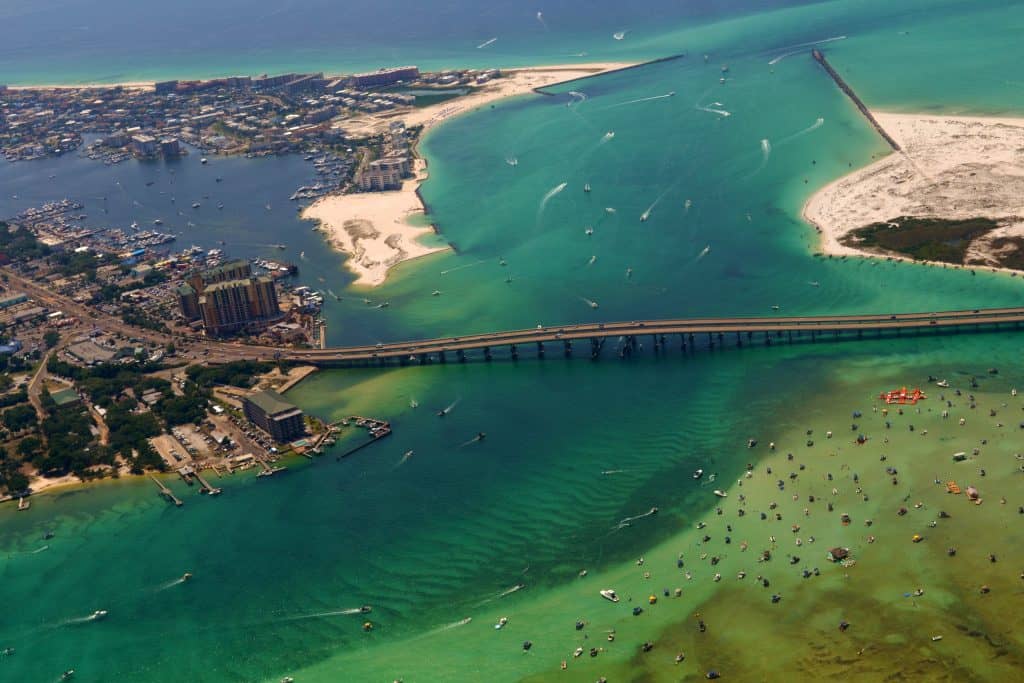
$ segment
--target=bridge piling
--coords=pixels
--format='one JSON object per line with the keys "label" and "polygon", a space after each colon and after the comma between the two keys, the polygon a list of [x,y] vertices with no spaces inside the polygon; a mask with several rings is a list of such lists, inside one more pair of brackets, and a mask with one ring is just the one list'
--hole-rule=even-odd
{"label": "bridge piling", "polygon": [[458,350],[457,351],[457,357],[460,363],[464,363],[466,362],[466,358],[464,350],[460,349]]}
{"label": "bridge piling", "polygon": [[489,362],[492,360],[492,356],[491,351],[489,347],[485,346],[484,348],[483,346],[483,351],[485,360]]}
{"label": "bridge piling", "polygon": [[438,361],[442,364],[446,364],[446,351],[442,350],[438,352]]}
{"label": "bridge piling", "polygon": [[516,344],[512,344],[510,347],[510,353],[513,360],[517,360],[518,358],[518,352]]}
{"label": "bridge piling", "polygon": [[545,352],[544,347],[544,343],[542,342],[537,342],[537,349],[538,357],[540,358],[544,358]]}

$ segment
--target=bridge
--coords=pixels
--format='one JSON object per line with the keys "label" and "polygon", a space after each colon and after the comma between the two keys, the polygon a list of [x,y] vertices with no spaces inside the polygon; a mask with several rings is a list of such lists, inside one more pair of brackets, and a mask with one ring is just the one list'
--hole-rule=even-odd
{"label": "bridge", "polygon": [[498,353],[507,358],[518,359],[522,353],[542,358],[554,354],[568,356],[579,354],[595,359],[600,358],[607,343],[612,342],[614,354],[624,359],[648,348],[659,354],[673,348],[683,351],[730,346],[760,345],[888,337],[899,337],[905,334],[941,334],[987,332],[1018,329],[1024,321],[1024,308],[999,308],[915,313],[791,317],[787,316],[720,318],[670,319],[547,326],[507,331],[372,345],[318,349],[285,349],[240,345],[232,347],[242,356],[260,360],[283,359],[323,366],[355,366],[464,361],[472,359],[492,360]]}

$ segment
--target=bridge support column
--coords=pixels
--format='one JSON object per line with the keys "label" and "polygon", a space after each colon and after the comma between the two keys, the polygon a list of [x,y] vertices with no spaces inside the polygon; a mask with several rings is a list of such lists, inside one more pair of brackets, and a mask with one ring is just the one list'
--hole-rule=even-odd
{"label": "bridge support column", "polygon": [[565,340],[563,344],[564,348],[564,353],[565,357],[571,357],[572,353],[572,344],[571,340]]}
{"label": "bridge support column", "polygon": [[858,339],[861,339],[863,336],[863,331],[862,329],[858,329],[857,336],[858,334]]}
{"label": "bridge support column", "polygon": [[681,351],[685,353],[687,350],[687,344],[685,332],[680,334],[681,347]]}
{"label": "bridge support column", "polygon": [[787,333],[787,337],[788,343],[792,344],[792,330],[788,330]]}
{"label": "bridge support column", "polygon": [[425,353],[421,353],[420,355],[419,353],[419,361],[421,365],[424,365],[430,363],[429,354]]}
{"label": "bridge support column", "polygon": [[490,361],[492,360],[492,356],[490,348],[485,346],[484,348],[483,346],[483,351],[485,360],[489,362]]}
{"label": "bridge support column", "polygon": [[517,347],[514,343],[510,346],[510,350],[511,356],[513,360],[517,360],[518,358],[518,352]]}
{"label": "bridge support column", "polygon": [[403,367],[407,365],[408,361],[407,357],[403,355],[403,356],[399,357],[399,362],[400,366],[404,366]]}
{"label": "bridge support column", "polygon": [[457,357],[460,363],[464,363],[466,362],[466,358],[464,350],[460,349],[458,350],[457,351]]}
{"label": "bridge support column", "polygon": [[812,343],[816,342],[816,330],[811,330],[811,339]]}
{"label": "bridge support column", "polygon": [[540,358],[544,358],[545,352],[544,346],[543,342],[537,342],[537,349],[538,357]]}
{"label": "bridge support column", "polygon": [[743,344],[742,340],[742,336],[740,332],[736,332],[736,346],[741,348]]}
{"label": "bridge support column", "polygon": [[771,341],[771,333],[767,331],[766,330],[764,337],[764,342],[766,346],[770,346],[772,342]]}
{"label": "bridge support column", "polygon": [[591,357],[593,361],[599,358],[601,349],[603,344],[603,340],[596,338],[591,338]]}
{"label": "bridge support column", "polygon": [[444,364],[446,364],[446,352],[442,350],[438,352],[438,359],[439,363]]}
{"label": "bridge support column", "polygon": [[715,348],[715,344],[714,340],[713,335],[710,331],[708,334],[708,345],[709,349],[713,349]]}

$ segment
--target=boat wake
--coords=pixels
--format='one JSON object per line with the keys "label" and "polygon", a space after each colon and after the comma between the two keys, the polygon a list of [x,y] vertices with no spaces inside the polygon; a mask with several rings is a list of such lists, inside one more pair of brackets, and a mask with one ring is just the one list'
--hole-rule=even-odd
{"label": "boat wake", "polygon": [[482,441],[486,436],[482,433],[478,434],[478,435],[467,441],[462,443],[459,447],[462,448]]}
{"label": "boat wake", "polygon": [[777,143],[779,145],[785,144],[805,135],[823,126],[825,122],[824,118],[818,117],[813,124],[799,131],[784,138]]}
{"label": "boat wake", "polygon": [[451,412],[457,405],[461,399],[456,399],[455,401],[439,412],[439,416],[445,416],[451,413]]}
{"label": "boat wake", "polygon": [[414,450],[410,450],[405,453],[397,464],[396,464],[394,469],[398,468],[405,464],[414,454]]}
{"label": "boat wake", "polygon": [[613,33],[613,39],[617,41],[623,41],[629,31],[620,31]]}
{"label": "boat wake", "polygon": [[568,95],[574,100],[568,104],[569,106],[583,102],[587,100],[588,98],[586,94],[582,92],[578,91],[569,91]]}
{"label": "boat wake", "polygon": [[615,131],[608,130],[602,137],[599,144],[603,144],[611,140],[615,137]]}
{"label": "boat wake", "polygon": [[707,245],[700,253],[696,258],[696,262],[702,259],[710,253],[711,249],[710,245]]}
{"label": "boat wake", "polygon": [[516,157],[512,156],[505,158],[505,162],[509,165],[513,167],[519,166],[518,165],[519,161]]}
{"label": "boat wake", "polygon": [[184,583],[188,580],[183,576],[178,578],[164,583],[157,587],[156,591],[159,592],[169,589]]}
{"label": "boat wake", "polygon": [[[508,596],[525,588],[525,584],[519,583],[499,593],[484,599],[473,606],[478,607],[494,601]],[[523,572],[525,575],[526,571]]]}
{"label": "boat wake", "polygon": [[599,308],[599,304],[595,301],[589,299],[585,297],[579,297],[583,302],[587,304],[590,308],[595,309]]}
{"label": "boat wake", "polygon": [[468,617],[459,621],[444,625],[430,631],[427,635],[444,632],[471,623],[473,617]]}
{"label": "boat wake", "polygon": [[544,18],[542,10],[536,13],[536,18],[543,27],[545,31],[550,31],[550,30]]}
{"label": "boat wake", "polygon": [[633,521],[645,518],[657,514],[657,508],[651,508],[648,512],[638,515],[622,519],[614,529],[620,529],[629,527]]}
{"label": "boat wake", "polygon": [[633,104],[670,98],[676,95],[674,91],[662,95],[646,97],[615,104],[602,108],[604,109],[610,109]]}
{"label": "boat wake", "polygon": [[296,621],[308,619],[323,618],[337,616],[349,616],[366,612],[363,608],[349,608],[337,610],[298,615],[286,617],[281,621]]}
{"label": "boat wake", "polygon": [[479,265],[485,263],[484,259],[476,262],[459,266],[441,271],[439,275],[443,275],[463,269]]}
{"label": "boat wake", "polygon": [[477,44],[477,49],[482,49],[487,47],[491,45],[496,42],[498,38],[494,37],[478,45]]}
{"label": "boat wake", "polygon": [[777,56],[769,61],[768,64],[773,66],[780,62],[787,57],[799,54],[802,50],[798,49],[846,39],[846,35],[827,38],[817,41],[808,42],[789,46],[781,49],[786,52]]}
{"label": "boat wake", "polygon": [[567,186],[568,182],[562,182],[547,192],[543,197],[538,208],[538,218],[545,209],[548,202],[554,197],[563,191]]}
{"label": "boat wake", "polygon": [[627,470],[621,469],[615,469],[613,470],[605,470],[601,472],[602,475],[606,476],[623,473]]}
{"label": "boat wake", "polygon": [[47,550],[51,547],[48,545],[44,545],[37,549],[28,553],[33,555]]}
{"label": "boat wake", "polygon": [[729,111],[722,109],[697,105],[695,109],[702,111],[715,114],[723,118],[728,117],[732,115]]}
{"label": "boat wake", "polygon": [[56,626],[60,627],[77,626],[87,624],[101,620],[107,614],[104,612],[98,611],[87,616],[67,619],[61,622]]}

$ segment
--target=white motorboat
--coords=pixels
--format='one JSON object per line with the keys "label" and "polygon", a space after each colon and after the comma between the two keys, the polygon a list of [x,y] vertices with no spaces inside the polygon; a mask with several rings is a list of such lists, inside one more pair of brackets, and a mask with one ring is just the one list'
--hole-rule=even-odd
{"label": "white motorboat", "polygon": [[693,475],[693,479],[697,480],[701,478],[704,474],[704,470],[702,469],[698,469],[694,471]]}
{"label": "white motorboat", "polygon": [[601,596],[610,601],[615,603],[619,602],[619,598],[616,593],[613,589],[605,589],[600,591],[599,591]]}

